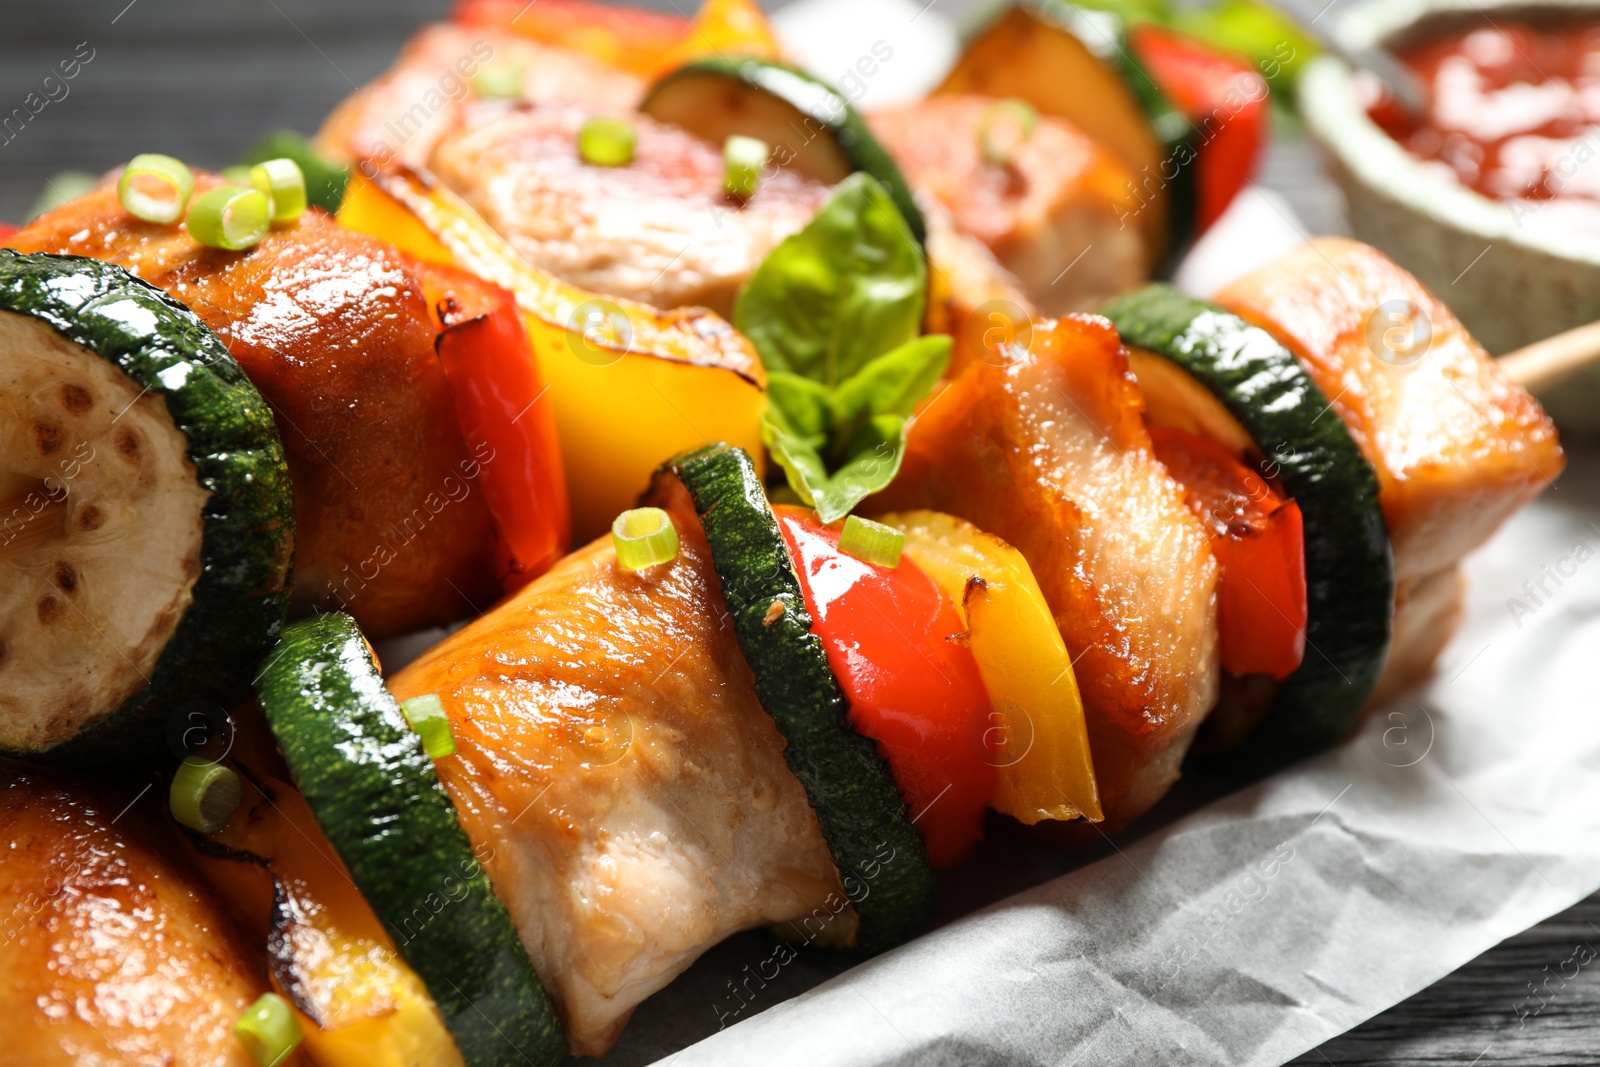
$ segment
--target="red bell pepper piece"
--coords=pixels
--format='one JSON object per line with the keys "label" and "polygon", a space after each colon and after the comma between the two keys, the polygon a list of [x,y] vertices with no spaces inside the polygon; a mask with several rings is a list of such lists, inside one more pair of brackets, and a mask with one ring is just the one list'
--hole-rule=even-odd
{"label": "red bell pepper piece", "polygon": [[1218,610],[1223,669],[1238,678],[1257,673],[1283,679],[1298,667],[1304,655],[1307,608],[1303,526],[1300,509],[1219,442],[1171,428],[1151,425],[1150,432],[1156,455],[1185,490],[1186,503],[1212,533],[1211,546],[1219,565]]}
{"label": "red bell pepper piece", "polygon": [[850,703],[849,721],[860,733],[876,741],[889,764],[936,868],[959,864],[982,835],[982,817],[994,796],[998,755],[984,747],[993,744],[988,732],[990,702],[972,651],[958,641],[965,627],[951,600],[929,576],[906,557],[892,570],[844,554],[838,549],[839,527],[825,527],[811,510],[780,505],[774,509],[802,585],[805,602],[832,669]]}
{"label": "red bell pepper piece", "polygon": [[17,231],[19,227],[10,223],[0,222],[0,243],[9,240]]}
{"label": "red bell pepper piece", "polygon": [[520,586],[550,567],[566,551],[571,537],[567,495],[552,408],[545,393],[518,306],[510,293],[462,271],[431,264],[416,264],[414,268],[442,328],[435,346],[450,385],[462,434],[474,454],[483,456],[478,479],[499,531],[507,592]]}
{"label": "red bell pepper piece", "polygon": [[1131,47],[1162,93],[1190,119],[1197,136],[1198,228],[1202,232],[1216,221],[1251,178],[1269,140],[1271,112],[1266,80],[1248,63],[1220,52],[1192,37],[1145,23],[1132,30]]}

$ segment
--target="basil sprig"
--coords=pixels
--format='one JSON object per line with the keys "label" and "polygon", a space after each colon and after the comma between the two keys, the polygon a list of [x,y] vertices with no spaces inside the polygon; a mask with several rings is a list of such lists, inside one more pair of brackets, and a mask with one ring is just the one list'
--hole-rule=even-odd
{"label": "basil sprig", "polygon": [[737,300],[733,324],[753,342],[768,372],[768,406],[763,419],[763,439],[785,472],[790,487],[828,523],[843,517],[864,497],[889,484],[901,465],[908,416],[945,372],[952,343],[946,335],[919,336],[928,289],[924,255],[883,184],[861,171],[844,180],[808,225],[775,248],[756,270]]}

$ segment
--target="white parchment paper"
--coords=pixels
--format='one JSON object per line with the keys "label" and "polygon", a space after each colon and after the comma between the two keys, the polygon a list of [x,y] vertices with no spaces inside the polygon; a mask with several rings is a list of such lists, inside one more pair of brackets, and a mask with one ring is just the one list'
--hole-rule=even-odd
{"label": "white parchment paper", "polygon": [[1497,943],[1600,889],[1600,552],[1600,453],[1576,454],[1558,485],[1471,559],[1468,616],[1430,684],[1376,714],[1365,733],[1338,749],[1210,804],[1095,863],[944,926],[911,944],[743,1019],[668,1057],[673,1067],[695,1064],[1274,1064],[1283,1062],[1413,994]]}

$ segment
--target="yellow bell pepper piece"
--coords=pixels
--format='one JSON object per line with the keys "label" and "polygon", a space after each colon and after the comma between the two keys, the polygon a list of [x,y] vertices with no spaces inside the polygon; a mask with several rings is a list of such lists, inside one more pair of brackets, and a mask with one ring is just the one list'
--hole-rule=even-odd
{"label": "yellow bell pepper piece", "polygon": [[[339,861],[300,793],[290,785],[256,773],[249,777],[272,790],[274,800],[251,788],[245,806],[213,840],[226,847],[266,858],[271,873],[252,862],[192,852],[204,876],[242,912],[263,944],[275,933],[280,940],[273,980],[278,991],[294,1008],[306,1046],[318,1067],[412,1067],[417,1064],[465,1067],[427,987],[397,952],[390,937]],[[283,903],[275,899],[274,880],[286,893]],[[284,988],[279,976],[292,976],[295,990]]]}
{"label": "yellow bell pepper piece", "polygon": [[761,418],[765,405],[765,373],[751,344],[716,314],[695,307],[662,311],[633,301],[605,298],[566,283],[532,267],[460,197],[409,172],[395,170],[372,177],[353,175],[338,217],[342,226],[380,238],[420,259],[465,269],[512,292],[521,307],[542,378],[548,385],[563,456],[575,537],[581,543],[607,531],[618,513],[633,506],[657,465],[681,450],[720,440],[743,448],[762,465]]}
{"label": "yellow bell pepper piece", "polygon": [[654,75],[661,76],[691,61],[712,56],[743,58],[782,59],[782,51],[769,21],[759,5],[751,0],[704,0],[684,38],[655,65]]}
{"label": "yellow bell pepper piece", "polygon": [[1070,658],[1043,594],[1022,554],[1005,542],[956,517],[935,511],[918,510],[877,517],[905,534],[904,553],[953,599],[967,626],[971,647],[992,703],[1001,742],[999,774],[993,808],[1026,824],[1083,817],[1096,822],[1103,818],[1091,758],[1084,713]]}

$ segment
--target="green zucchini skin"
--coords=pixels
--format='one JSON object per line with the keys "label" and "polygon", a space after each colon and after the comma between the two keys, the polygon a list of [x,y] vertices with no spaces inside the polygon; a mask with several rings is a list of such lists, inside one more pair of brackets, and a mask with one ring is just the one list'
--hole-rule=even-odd
{"label": "green zucchini skin", "polygon": [[[1202,138],[1192,121],[1166,97],[1146,69],[1133,46],[1127,17],[1103,4],[1078,4],[1070,0],[1016,0],[1015,6],[1036,21],[1071,36],[1118,81],[1144,117],[1162,152],[1156,173],[1136,173],[1131,176],[1142,200],[1153,182],[1166,195],[1169,213],[1165,229],[1166,246],[1155,274],[1168,278],[1194,241],[1198,222],[1198,182],[1196,162]],[[967,53],[982,45],[987,34],[999,27],[1012,8],[1010,2],[994,6],[993,14],[968,35],[966,49],[956,67],[961,67]],[[1028,101],[1047,113],[1058,113],[1038,99]]]}
{"label": "green zucchini skin", "polygon": [[432,763],[385,686],[361,632],[351,617],[335,612],[290,624],[262,669],[257,685],[259,701],[295,780],[317,820],[400,953],[427,986],[468,1067],[542,1067],[561,1063],[567,1054],[564,1034],[505,908],[493,890]]}
{"label": "green zucchini skin", "polygon": [[191,605],[160,656],[146,686],[103,719],[45,753],[15,754],[69,764],[124,762],[162,752],[165,720],[182,700],[205,699],[229,708],[248,696],[254,668],[278,637],[288,611],[295,531],[293,491],[280,439],[269,407],[219,338],[184,305],[118,266],[92,259],[0,249],[0,310],[34,317],[65,338],[101,356],[164,404],[174,424],[187,440],[187,455],[209,497],[202,513],[201,573],[193,588]]}
{"label": "green zucchini skin", "polygon": [[[1198,219],[1198,186],[1196,162],[1200,138],[1191,120],[1167,99],[1136,55],[1126,20],[1117,12],[1076,4],[1068,0],[1033,0],[1027,6],[1041,18],[1076,36],[1100,61],[1117,74],[1142,111],[1163,150],[1163,167],[1173,172],[1157,174],[1168,194],[1170,215],[1168,220],[1169,248],[1157,276],[1169,277],[1195,239]],[[1136,179],[1142,186],[1144,176],[1137,175]]]}
{"label": "green zucchini skin", "polygon": [[[909,940],[925,929],[937,910],[937,889],[921,838],[906,816],[905,802],[873,741],[855,732],[846,719],[848,703],[827,662],[821,641],[813,632],[798,578],[753,462],[743,449],[718,443],[674,457],[656,473],[656,480],[674,476],[686,487],[699,514],[737,639],[755,675],[757,697],[786,740],[785,761],[805,788],[846,890],[860,918],[855,949],[869,956]],[[766,616],[774,602],[783,604],[783,613],[769,623]]]}
{"label": "green zucchini skin", "polygon": [[1292,353],[1267,332],[1232,314],[1163,285],[1152,285],[1122,298],[1103,310],[1127,343],[1173,362],[1205,386],[1248,431],[1303,514],[1308,605],[1306,652],[1300,667],[1286,679],[1266,717],[1237,753],[1243,762],[1275,766],[1329,747],[1347,733],[1371,693],[1384,664],[1391,633],[1394,592],[1392,555],[1375,473],[1323,393]]}
{"label": "green zucchini skin", "polygon": [[926,245],[926,225],[906,180],[893,159],[846,98],[831,87],[800,70],[774,61],[748,58],[736,59],[718,56],[693,61],[662,77],[651,89],[638,109],[643,113],[652,114],[652,101],[671,89],[675,80],[696,76],[715,76],[743,84],[750,91],[764,92],[790,105],[833,137],[845,157],[860,171],[866,172],[885,185],[918,244]]}

